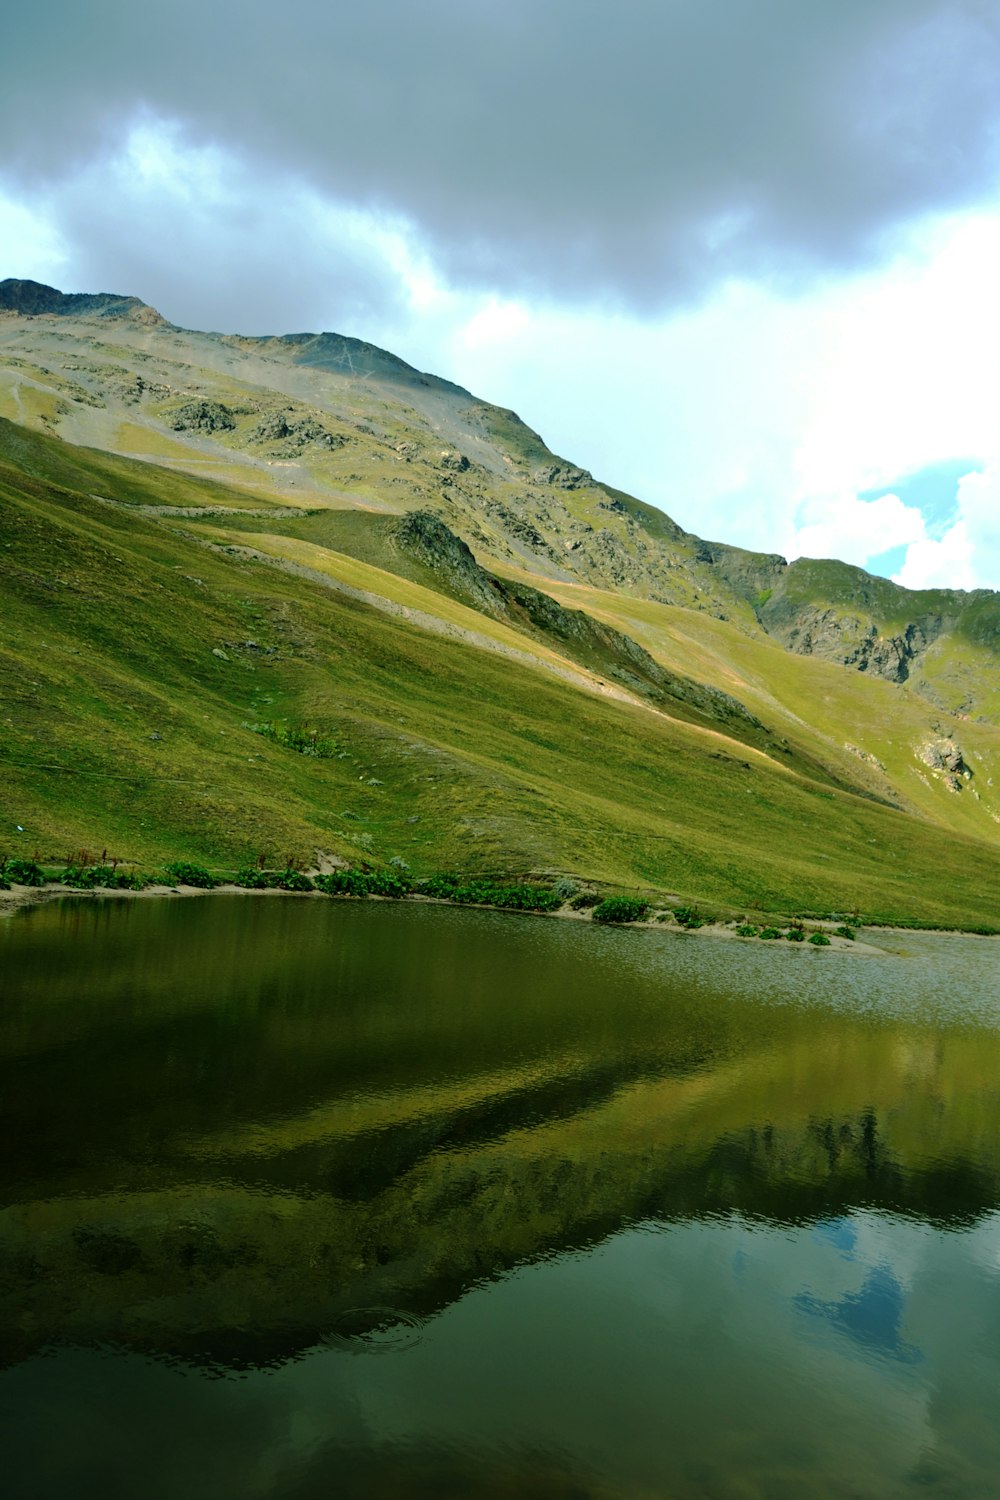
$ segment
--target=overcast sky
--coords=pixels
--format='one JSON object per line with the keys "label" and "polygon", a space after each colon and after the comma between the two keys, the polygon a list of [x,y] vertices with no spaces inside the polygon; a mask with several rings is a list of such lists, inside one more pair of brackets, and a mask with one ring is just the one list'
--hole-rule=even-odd
{"label": "overcast sky", "polygon": [[995,0],[421,0],[176,1],[153,9],[128,0],[55,0],[42,14],[20,6],[3,21],[4,82],[0,97],[0,275],[31,277],[71,290],[135,293],[184,326],[253,333],[330,329],[368,339],[519,413],[565,456],[661,507],[700,534],[788,555],[841,556],[911,585],[1000,586],[1000,7]]}

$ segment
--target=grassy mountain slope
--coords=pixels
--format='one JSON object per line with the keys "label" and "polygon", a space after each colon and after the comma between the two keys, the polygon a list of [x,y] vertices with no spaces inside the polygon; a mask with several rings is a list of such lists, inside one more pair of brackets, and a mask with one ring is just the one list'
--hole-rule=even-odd
{"label": "grassy mountain slope", "polygon": [[332,333],[250,339],[177,329],[134,298],[72,296],[30,282],[0,282],[0,415],[78,443],[154,461],[166,469],[210,477],[286,504],[389,515],[430,510],[448,523],[488,566],[522,569],[550,582],[578,583],[693,609],[732,622],[754,638],[769,634],[792,650],[851,665],[866,675],[908,682],[938,708],[1000,722],[1000,678],[997,671],[1000,599],[996,594],[938,590],[916,595],[844,565],[751,553],[689,535],[657,510],[603,483],[551,451],[513,412],[490,406],[454,384],[420,372],[375,346]]}
{"label": "grassy mountain slope", "polygon": [[[859,908],[870,916],[968,924],[995,923],[1000,849],[842,789],[708,724],[685,721],[617,687],[558,649],[428,587],[310,543],[308,572],[295,571],[277,506],[271,533],[246,532],[246,493],[233,494],[232,540],[218,515],[190,519],[194,481],[106,455],[74,452],[61,442],[0,422],[0,585],[6,629],[0,651],[0,764],[7,849],[57,858],[82,846],[149,863],[182,853],[218,865],[320,851],[351,860],[405,858],[414,870],[558,870],[727,904],[810,911]],[[301,754],[257,731],[269,723],[316,735],[320,754]],[[333,583],[363,579],[367,600],[328,585]],[[210,512],[224,504],[225,491],[214,485],[202,493]],[[248,555],[270,536],[270,561]],[[428,627],[424,614],[456,628]]]}
{"label": "grassy mountain slope", "polygon": [[[1000,838],[1000,730],[996,725],[976,722],[937,708],[908,685],[898,686],[878,676],[860,675],[843,665],[789,653],[768,638],[754,638],[704,614],[578,586],[549,583],[550,591],[563,602],[585,610],[627,632],[670,670],[678,668],[737,697],[779,737],[822,764],[830,775],[842,777],[929,819],[993,842]],[[933,762],[933,746],[953,743],[963,755],[965,769],[958,777]]]}

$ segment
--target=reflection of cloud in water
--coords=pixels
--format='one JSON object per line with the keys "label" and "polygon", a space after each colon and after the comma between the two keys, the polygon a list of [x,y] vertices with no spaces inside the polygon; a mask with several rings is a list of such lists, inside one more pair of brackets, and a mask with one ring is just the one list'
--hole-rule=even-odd
{"label": "reflection of cloud in water", "polygon": [[841,1252],[845,1258],[853,1260],[858,1238],[858,1232],[855,1223],[848,1217],[841,1217],[837,1219],[822,1221],[815,1225],[813,1232],[817,1237],[825,1241]]}
{"label": "reflection of cloud in water", "polygon": [[967,1238],[974,1262],[988,1272],[995,1273],[1000,1269],[1000,1211],[983,1216],[969,1232]]}
{"label": "reflection of cloud in water", "polygon": [[883,1263],[870,1270],[859,1292],[846,1294],[838,1299],[826,1300],[803,1294],[795,1298],[796,1305],[806,1312],[825,1318],[840,1332],[845,1334],[864,1349],[892,1358],[903,1364],[914,1364],[923,1361],[923,1352],[902,1339],[900,1331],[906,1293],[888,1265]]}

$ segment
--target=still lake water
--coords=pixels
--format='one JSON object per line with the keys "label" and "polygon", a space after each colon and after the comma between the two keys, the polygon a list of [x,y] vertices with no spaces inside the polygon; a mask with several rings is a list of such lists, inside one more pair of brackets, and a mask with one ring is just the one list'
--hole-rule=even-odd
{"label": "still lake water", "polygon": [[0,1463],[8,1500],[282,1500],[523,1496],[530,1500],[797,1500],[834,1496],[996,1500],[1000,1477],[1000,938],[883,937],[885,956],[800,950],[413,905],[217,897],[176,901],[65,901],[0,920],[0,1126],[6,1150],[0,1223]]}

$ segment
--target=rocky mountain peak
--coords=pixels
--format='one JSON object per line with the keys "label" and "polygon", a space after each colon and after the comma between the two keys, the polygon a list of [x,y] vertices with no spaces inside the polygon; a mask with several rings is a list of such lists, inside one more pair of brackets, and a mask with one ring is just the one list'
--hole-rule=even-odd
{"label": "rocky mountain peak", "polygon": [[127,319],[148,324],[165,325],[166,321],[160,314],[136,297],[109,293],[64,293],[56,288],[31,280],[10,278],[0,282],[0,312],[9,312],[24,316],[54,315],[59,316],[91,316]]}

